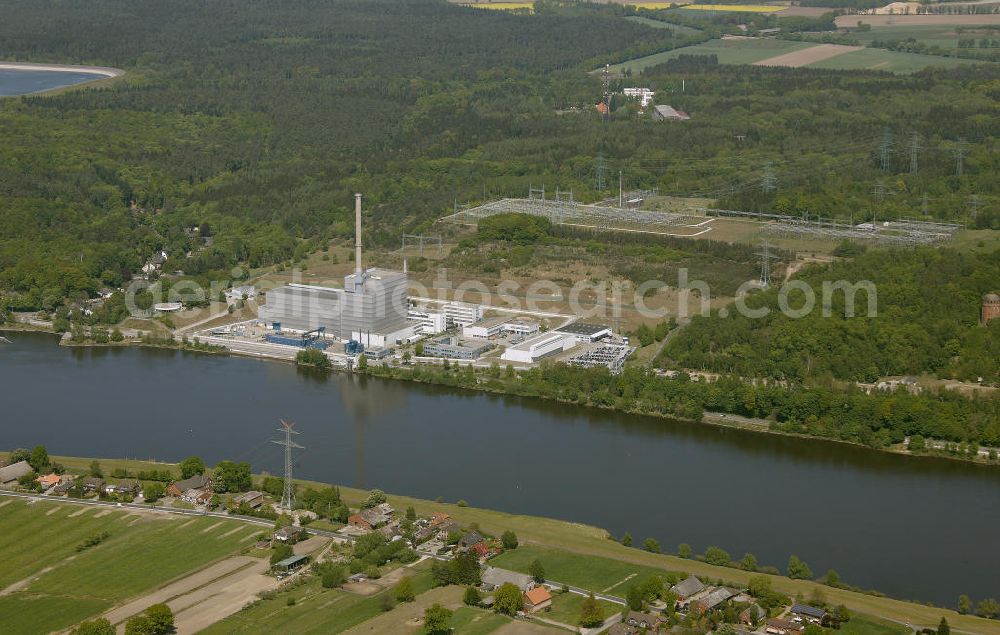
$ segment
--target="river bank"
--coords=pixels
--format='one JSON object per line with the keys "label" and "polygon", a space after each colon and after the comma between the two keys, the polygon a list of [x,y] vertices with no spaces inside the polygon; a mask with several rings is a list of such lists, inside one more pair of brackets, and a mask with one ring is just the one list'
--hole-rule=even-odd
{"label": "river bank", "polygon": [[55,64],[0,61],[0,70],[42,71],[45,72],[59,72],[82,73],[100,75],[106,78],[118,77],[125,74],[124,70],[110,67],[90,66],[80,66],[60,64]]}
{"label": "river bank", "polygon": [[[391,494],[387,494],[388,502],[398,509],[414,508],[418,515],[424,516],[443,511],[464,526],[476,524],[486,532],[498,535],[507,530],[515,531],[522,545],[529,545],[573,553],[584,559],[588,557],[607,558],[636,565],[657,568],[667,572],[681,572],[707,579],[728,581],[737,585],[746,585],[752,575],[765,575],[771,580],[772,588],[793,597],[810,597],[819,590],[831,604],[843,604],[853,611],[919,627],[936,627],[942,616],[947,618],[954,632],[1000,635],[1000,622],[963,615],[950,610],[883,597],[872,596],[830,586],[809,580],[796,580],[780,575],[764,574],[708,564],[698,560],[651,552],[624,546],[613,540],[606,530],[594,526],[542,517],[507,513],[457,504]],[[74,471],[86,472],[94,460],[99,461],[103,470],[126,469],[130,471],[176,469],[177,463],[127,459],[62,456],[52,456],[52,460]],[[343,499],[351,506],[360,506],[367,497],[369,491],[342,485],[334,485],[339,488]],[[296,479],[296,483],[303,488],[330,487],[329,483]],[[267,474],[256,474],[254,478],[262,478]],[[0,452],[0,457],[6,458],[7,452]]]}
{"label": "river bank", "polygon": [[[294,352],[281,356],[264,351],[250,351],[230,348],[214,343],[200,343],[177,341],[173,344],[161,337],[152,342],[129,337],[120,342],[97,343],[90,341],[72,343],[65,333],[60,342],[60,346],[77,347],[135,347],[196,352],[214,355],[230,355],[295,365],[319,373],[341,372],[363,374],[382,378],[455,388],[498,395],[511,395],[600,410],[655,417],[667,420],[679,420],[699,424],[799,439],[805,441],[822,442],[848,446],[878,452],[920,459],[940,459],[977,465],[985,468],[1000,467],[1000,462],[984,454],[958,455],[934,446],[948,443],[938,439],[926,439],[927,451],[911,452],[904,443],[875,448],[855,441],[811,435],[775,427],[776,420],[742,416],[734,413],[703,411],[699,417],[691,417],[676,413],[662,413],[639,408],[624,408],[614,405],[585,403],[544,395],[526,395],[496,384],[479,380],[484,371],[469,365],[478,376],[475,384],[459,385],[445,380],[447,376],[433,375],[420,376],[381,372],[378,367],[358,368],[347,370],[336,366],[324,369],[308,364],[297,364]],[[40,332],[60,335],[50,328],[22,324],[23,328],[10,328],[6,325],[0,325],[0,330]],[[437,369],[440,365],[426,366]],[[397,369],[406,367],[391,367]]]}

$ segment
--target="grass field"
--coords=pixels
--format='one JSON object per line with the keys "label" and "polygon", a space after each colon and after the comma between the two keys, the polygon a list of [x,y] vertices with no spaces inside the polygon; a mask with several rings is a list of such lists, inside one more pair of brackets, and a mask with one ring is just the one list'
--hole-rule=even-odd
{"label": "grass field", "polygon": [[[260,532],[260,528],[233,521],[214,519],[144,515],[49,502],[29,504],[16,500],[0,508],[0,525],[5,539],[0,543],[0,588],[37,576],[21,589],[0,598],[0,615],[4,615],[7,632],[26,633],[44,633],[64,628],[104,611],[127,598],[141,595],[169,581],[235,552],[246,544],[245,539]],[[111,535],[104,542],[77,554],[76,547],[89,537],[107,531]],[[224,537],[227,532],[238,528],[246,529]]]}
{"label": "grass field", "polygon": [[462,607],[455,610],[451,621],[451,625],[457,635],[488,635],[511,621],[509,617],[468,607]]}
{"label": "grass field", "polygon": [[611,65],[610,72],[619,73],[627,68],[635,72],[663,63],[682,55],[716,55],[721,64],[750,64],[786,53],[811,47],[813,44],[805,42],[797,42],[773,39],[715,39],[704,43],[663,52]]}
{"label": "grass field", "polygon": [[[580,617],[582,605],[586,598],[580,594],[568,593],[554,593],[552,605],[550,610],[541,614],[545,618],[572,626],[577,626]],[[601,600],[597,601],[602,610],[605,618],[625,610],[623,606]]]}
{"label": "grass field", "polygon": [[839,635],[910,635],[912,630],[900,624],[877,619],[866,616],[854,615],[850,621],[842,625],[839,631]]}
{"label": "grass field", "polygon": [[633,581],[641,581],[654,574],[664,576],[665,570],[642,566],[616,560],[596,557],[582,558],[575,554],[555,549],[530,546],[523,546],[515,550],[506,552],[491,560],[490,565],[527,573],[533,560],[538,559],[544,567],[546,579],[597,592],[604,592],[622,597],[629,583]]}
{"label": "grass field", "polygon": [[[590,582],[600,584],[602,579],[612,579],[602,589],[618,583],[630,572],[654,570],[661,572],[680,571],[706,578],[723,579],[744,585],[752,575],[747,572],[709,565],[702,562],[628,548],[608,538],[606,530],[589,525],[436,502],[404,496],[388,495],[388,502],[400,510],[412,505],[420,516],[439,511],[447,513],[465,527],[475,522],[486,532],[498,535],[508,529],[516,532],[522,545],[514,554],[530,554],[529,548],[540,547],[559,552],[575,554],[582,563],[571,564],[568,554],[545,564],[547,575],[557,580],[561,576],[574,575],[585,581],[587,575],[593,576]],[[1000,621],[982,619],[946,609],[827,587],[808,580],[793,580],[780,576],[768,576],[775,589],[792,596],[799,594],[807,598],[818,588],[832,605],[843,604],[854,612],[936,628],[942,616],[947,618],[953,629],[981,635],[1000,635]],[[341,485],[340,491],[348,505],[357,506],[367,497],[368,492]],[[70,467],[84,468],[91,462],[89,458],[56,456],[52,459]],[[129,461],[130,470],[163,469],[163,464]],[[106,470],[122,464],[119,460],[99,459]],[[601,576],[586,572],[588,568],[605,569]],[[320,487],[326,484],[298,481],[303,486]],[[515,556],[505,554],[495,563],[502,567],[504,560]],[[619,579],[613,579],[617,574],[627,570]],[[231,632],[221,628],[213,632]],[[279,610],[278,605],[271,605],[272,610]],[[518,562],[511,560],[511,567]]]}

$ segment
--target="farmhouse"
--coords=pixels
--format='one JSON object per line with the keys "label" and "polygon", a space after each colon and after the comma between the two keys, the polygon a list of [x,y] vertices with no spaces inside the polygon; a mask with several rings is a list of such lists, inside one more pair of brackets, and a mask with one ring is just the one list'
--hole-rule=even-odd
{"label": "farmhouse", "polygon": [[490,591],[495,590],[506,583],[511,583],[518,587],[523,592],[527,591],[535,586],[534,580],[531,576],[508,570],[488,566],[482,575],[482,584],[484,588]]}
{"label": "farmhouse", "polygon": [[32,472],[31,466],[25,461],[21,461],[0,469],[0,485],[7,486],[17,483],[18,479]]}
{"label": "farmhouse", "polygon": [[825,610],[809,605],[796,603],[792,606],[790,610],[791,613],[811,623],[820,623],[826,618],[827,614]]}
{"label": "farmhouse", "polygon": [[167,488],[167,495],[177,498],[182,497],[190,490],[210,490],[211,486],[211,479],[204,475],[195,475],[194,477],[171,483]]}
{"label": "farmhouse", "polygon": [[40,484],[43,490],[47,490],[58,485],[61,481],[61,477],[58,475],[53,473],[53,474],[44,475],[37,477],[36,481]]}
{"label": "farmhouse", "polygon": [[104,486],[103,490],[105,494],[126,495],[135,495],[140,489],[138,481],[134,480],[124,480],[117,483],[109,483]]}
{"label": "farmhouse", "polygon": [[233,498],[232,502],[234,506],[239,507],[244,505],[252,509],[256,509],[262,506],[264,501],[262,492],[258,491],[249,491]]}
{"label": "farmhouse", "polygon": [[676,594],[681,601],[685,601],[705,589],[705,585],[695,576],[690,576],[683,581],[673,586],[671,590]]}
{"label": "farmhouse", "polygon": [[285,543],[290,543],[294,544],[300,536],[302,531],[301,527],[290,526],[286,526],[277,530],[273,535],[273,539]]}

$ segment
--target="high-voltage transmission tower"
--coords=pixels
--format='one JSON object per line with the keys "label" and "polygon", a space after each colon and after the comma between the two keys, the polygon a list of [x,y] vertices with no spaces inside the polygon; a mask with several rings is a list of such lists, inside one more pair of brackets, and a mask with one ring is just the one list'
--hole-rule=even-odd
{"label": "high-voltage transmission tower", "polygon": [[964,174],[964,160],[968,154],[968,147],[964,139],[960,139],[957,146],[954,151],[954,153],[956,160],[956,175],[960,177]]}
{"label": "high-voltage transmission tower", "polygon": [[765,240],[761,244],[761,251],[755,253],[756,255],[761,256],[761,269],[759,282],[761,287],[766,289],[769,285],[771,272],[770,261],[776,257],[770,254],[771,245]]}
{"label": "high-voltage transmission tower", "polygon": [[292,448],[303,449],[303,446],[296,443],[291,440],[291,434],[300,434],[293,429],[295,424],[281,420],[282,427],[277,430],[285,433],[285,439],[281,441],[272,441],[272,443],[284,446],[285,450],[284,455],[284,486],[283,495],[280,503],[280,507],[290,512],[294,507],[294,487],[292,477]]}
{"label": "high-voltage transmission tower", "polygon": [[761,181],[761,191],[766,194],[773,192],[777,186],[777,180],[774,172],[772,163],[770,161],[766,163]]}
{"label": "high-voltage transmission tower", "polygon": [[882,171],[888,171],[890,166],[891,150],[893,145],[892,134],[888,127],[883,130],[882,140],[880,146],[880,166]]}
{"label": "high-voltage transmission tower", "polygon": [[603,154],[599,154],[595,162],[595,189],[602,192],[605,188],[606,182],[605,184],[607,166]]}
{"label": "high-voltage transmission tower", "polygon": [[980,204],[980,198],[976,195],[971,195],[967,201],[969,210],[969,222],[974,223],[978,215]]}
{"label": "high-voltage transmission tower", "polygon": [[921,148],[921,139],[919,134],[915,130],[911,136],[910,147],[910,173],[915,175],[918,171],[918,154]]}

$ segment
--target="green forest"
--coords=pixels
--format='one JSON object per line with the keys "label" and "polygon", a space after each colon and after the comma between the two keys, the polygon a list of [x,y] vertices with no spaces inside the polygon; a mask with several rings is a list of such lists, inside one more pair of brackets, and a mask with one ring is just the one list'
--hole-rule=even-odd
{"label": "green forest", "polygon": [[[985,66],[901,76],[870,73],[718,66],[705,58],[677,60],[620,82],[639,82],[658,90],[659,99],[693,114],[683,125],[659,124],[622,102],[606,123],[592,111],[601,94],[600,76],[587,72],[604,65],[701,41],[725,27],[717,16],[686,20],[703,30],[653,28],[622,18],[630,9],[587,4],[539,3],[533,16],[469,9],[437,0],[292,0],[284,3],[111,1],[22,3],[0,0],[0,49],[6,59],[113,66],[128,71],[123,78],[53,94],[0,100],[0,291],[4,308],[51,311],[67,299],[92,298],[101,287],[120,285],[162,248],[170,257],[163,269],[210,279],[240,262],[255,267],[290,261],[350,234],[351,194],[362,191],[371,217],[365,239],[369,245],[396,245],[399,231],[423,231],[455,202],[499,195],[523,195],[531,183],[573,190],[579,200],[597,200],[595,169],[601,156],[610,172],[622,170],[626,188],[657,187],[668,194],[717,196],[720,206],[851,217],[918,215],[967,220],[971,195],[979,196],[977,226],[998,225],[995,139],[1000,135],[1000,69]],[[906,142],[914,131],[922,136],[919,166],[912,174]],[[885,183],[886,199],[876,205],[870,192],[879,179]],[[879,145],[888,133],[893,143],[885,162]],[[966,152],[961,176],[956,175],[955,151]],[[775,187],[759,188],[765,174],[773,175]]]}
{"label": "green forest", "polygon": [[[750,308],[766,307],[772,310],[765,318],[749,319],[730,307],[727,315],[698,316],[668,344],[661,358],[662,363],[748,377],[762,377],[799,382],[821,378],[874,383],[880,376],[928,373],[944,378],[995,383],[1000,381],[1000,320],[994,320],[985,328],[979,325],[981,298],[1000,284],[1000,250],[967,254],[950,248],[872,249],[853,259],[808,267],[794,277],[808,284],[817,296],[817,308],[805,317],[791,318],[778,309],[778,285],[748,298]],[[854,295],[854,317],[846,317],[844,292],[831,293],[831,315],[825,318],[820,309],[823,281],[872,282],[877,292],[877,316],[867,316],[868,296],[863,290]],[[787,304],[795,308],[803,306],[803,294],[792,290]]]}

